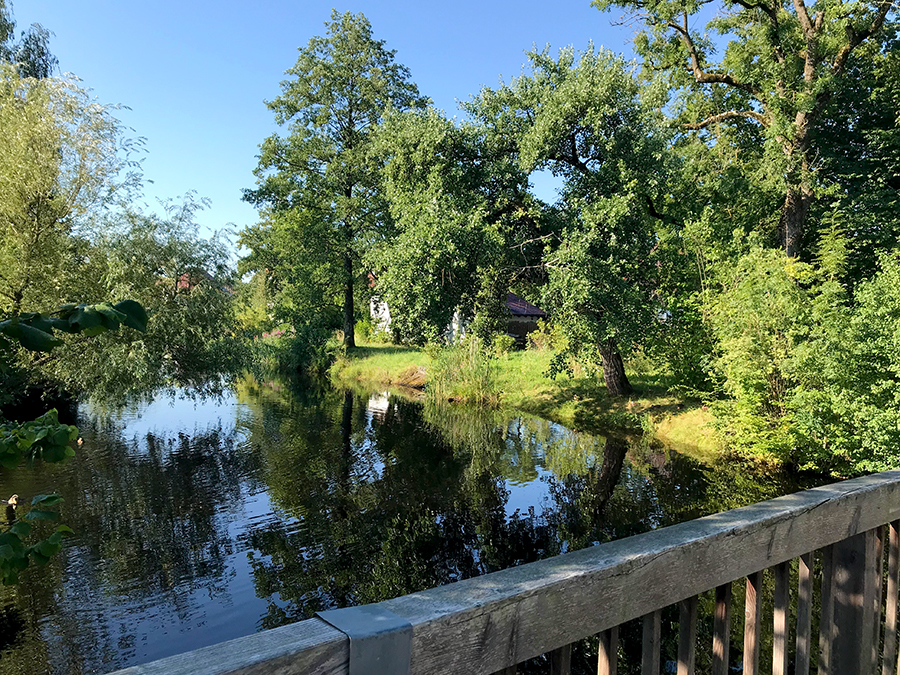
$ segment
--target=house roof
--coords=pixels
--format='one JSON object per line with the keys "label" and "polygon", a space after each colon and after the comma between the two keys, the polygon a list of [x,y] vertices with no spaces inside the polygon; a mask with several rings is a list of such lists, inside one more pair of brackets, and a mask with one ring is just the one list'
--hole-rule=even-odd
{"label": "house roof", "polygon": [[547,317],[547,315],[543,310],[514,294],[510,292],[507,296],[506,305],[513,316],[531,316],[541,318]]}

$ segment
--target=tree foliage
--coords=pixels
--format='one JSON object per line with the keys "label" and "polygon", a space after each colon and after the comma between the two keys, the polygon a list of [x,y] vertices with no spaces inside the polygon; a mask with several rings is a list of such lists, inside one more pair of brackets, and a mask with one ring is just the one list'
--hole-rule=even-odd
{"label": "tree foliage", "polygon": [[[723,0],[714,14],[705,3],[664,0],[595,0],[593,4],[604,11],[619,6],[633,13],[643,27],[635,43],[649,70],[666,74],[670,88],[681,95],[680,120],[683,130],[700,133],[706,143],[714,144],[721,125],[735,125],[738,135],[757,140],[764,148],[765,171],[762,180],[782,195],[777,228],[782,246],[789,256],[798,256],[804,243],[811,244],[807,219],[811,207],[824,188],[818,169],[820,149],[830,141],[823,126],[829,104],[834,100],[851,68],[853,58],[871,42],[877,43],[885,36],[885,23],[895,12],[889,0],[849,3],[834,0],[819,0],[809,7],[801,0],[792,3],[767,1]],[[701,14],[712,16],[702,32],[696,27]],[[713,56],[721,42],[726,41],[720,60]]]}

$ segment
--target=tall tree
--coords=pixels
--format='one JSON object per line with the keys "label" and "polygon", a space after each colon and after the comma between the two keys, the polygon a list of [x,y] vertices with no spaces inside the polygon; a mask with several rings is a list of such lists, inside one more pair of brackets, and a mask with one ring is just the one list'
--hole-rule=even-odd
{"label": "tall tree", "polygon": [[548,240],[544,260],[549,279],[544,296],[546,306],[567,335],[571,352],[581,359],[595,364],[601,358],[606,386],[612,396],[631,393],[622,358],[647,332],[659,305],[652,296],[656,281],[659,237],[655,229],[663,224],[657,210],[666,195],[665,174],[666,140],[661,129],[652,96],[642,96],[637,83],[620,57],[592,48],[578,55],[571,49],[561,50],[556,60],[547,51],[529,54],[531,72],[494,91],[485,88],[469,109],[492,128],[517,140],[520,166],[526,171],[548,169],[564,180],[560,208],[568,215],[568,225],[559,238]]}
{"label": "tall tree", "polygon": [[[777,183],[781,198],[778,232],[783,249],[791,258],[799,255],[808,231],[806,219],[820,189],[816,172],[823,118],[848,69],[853,55],[867,42],[881,39],[894,5],[890,0],[872,0],[847,4],[839,0],[816,0],[811,7],[802,0],[722,0],[718,11],[710,11],[709,2],[694,0],[592,0],[603,11],[617,6],[632,11],[645,27],[636,40],[637,49],[650,70],[665,72],[672,87],[684,95],[681,123],[684,130],[704,134],[704,143],[714,143],[718,125],[735,125],[759,137],[766,147],[765,160],[768,179]],[[728,40],[718,62],[713,56],[722,39],[708,37],[717,33]],[[697,28],[701,16],[712,16],[703,30]]]}
{"label": "tall tree", "polygon": [[258,187],[245,193],[245,200],[265,209],[271,231],[290,225],[296,237],[319,250],[325,274],[305,275],[295,281],[311,286],[318,297],[342,294],[344,345],[354,347],[354,289],[364,276],[359,264],[361,250],[372,239],[388,214],[379,192],[379,177],[370,152],[372,131],[378,126],[388,108],[404,110],[427,104],[409,78],[409,69],[394,62],[395,53],[373,38],[370,22],[361,14],[333,12],[324,37],[314,37],[301,52],[295,65],[286,72],[292,78],[282,82],[282,94],[269,104],[279,125],[287,126],[287,136],[273,135],[263,142],[257,171]]}

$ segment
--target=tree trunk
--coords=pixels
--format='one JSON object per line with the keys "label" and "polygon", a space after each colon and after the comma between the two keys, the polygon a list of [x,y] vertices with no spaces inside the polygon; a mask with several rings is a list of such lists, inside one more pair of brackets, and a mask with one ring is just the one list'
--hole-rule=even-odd
{"label": "tree trunk", "polygon": [[807,216],[813,200],[813,193],[808,187],[802,185],[789,187],[781,211],[779,229],[782,236],[782,243],[787,256],[794,258],[799,256]]}
{"label": "tree trunk", "polygon": [[613,339],[609,339],[601,344],[600,351],[603,364],[604,379],[609,395],[613,397],[624,396],[629,395],[634,391],[628,380],[625,371],[623,361],[616,344]]}
{"label": "tree trunk", "polygon": [[344,258],[345,279],[344,300],[344,348],[355,348],[355,327],[354,304],[354,289],[353,262],[351,254],[347,253]]}

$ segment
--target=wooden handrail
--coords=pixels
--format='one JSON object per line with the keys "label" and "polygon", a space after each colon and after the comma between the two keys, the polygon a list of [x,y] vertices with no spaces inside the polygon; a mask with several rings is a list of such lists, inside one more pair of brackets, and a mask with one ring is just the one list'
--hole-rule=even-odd
{"label": "wooden handrail", "polygon": [[[562,649],[579,639],[616,628],[627,621],[652,614],[665,607],[863,533],[900,519],[900,471],[889,471],[797,493],[563,555],[377,603],[413,624],[411,674],[496,673],[540,654]],[[348,674],[348,640],[343,634],[316,618],[121,671],[118,675],[185,674],[215,675],[265,673],[263,663],[280,666],[279,673]]]}

